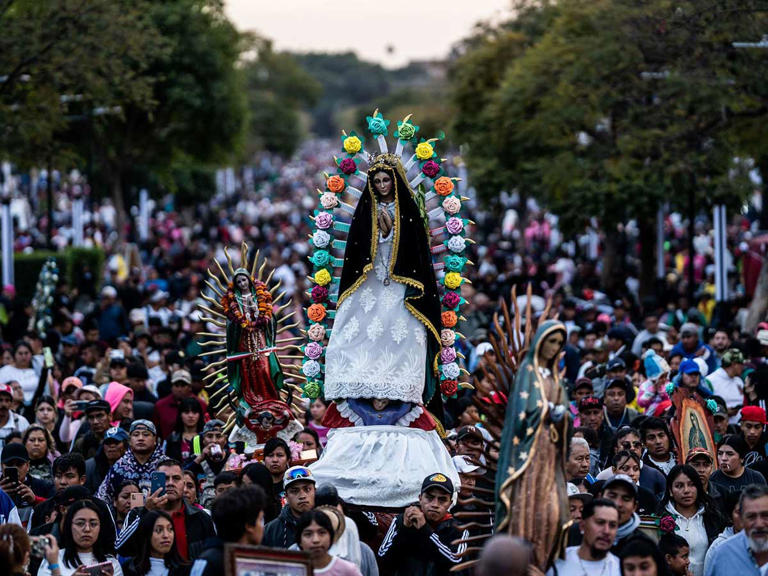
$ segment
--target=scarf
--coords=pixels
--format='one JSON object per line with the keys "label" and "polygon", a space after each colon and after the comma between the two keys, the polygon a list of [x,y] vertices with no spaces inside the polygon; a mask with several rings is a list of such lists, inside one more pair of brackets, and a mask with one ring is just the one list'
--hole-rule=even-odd
{"label": "scarf", "polygon": [[621,540],[627,537],[639,527],[640,523],[640,516],[634,512],[630,520],[618,528],[616,540],[614,544],[615,545]]}

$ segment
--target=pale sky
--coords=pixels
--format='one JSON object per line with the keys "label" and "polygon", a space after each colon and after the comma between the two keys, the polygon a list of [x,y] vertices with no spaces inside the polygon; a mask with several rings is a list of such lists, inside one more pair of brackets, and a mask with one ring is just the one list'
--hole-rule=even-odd
{"label": "pale sky", "polygon": [[[388,67],[400,66],[413,59],[431,59],[445,57],[453,43],[467,36],[475,23],[480,20],[498,21],[509,16],[510,0],[433,0],[429,1],[399,0],[226,0],[226,12],[238,29],[253,31],[272,39],[277,50],[339,52],[353,50],[363,59],[378,62]],[[391,44],[395,48],[394,54],[387,54],[386,46]]]}

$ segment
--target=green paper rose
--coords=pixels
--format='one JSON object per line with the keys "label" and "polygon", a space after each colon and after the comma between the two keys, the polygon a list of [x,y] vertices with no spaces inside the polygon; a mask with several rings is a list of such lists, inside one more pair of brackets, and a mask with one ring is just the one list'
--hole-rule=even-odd
{"label": "green paper rose", "polygon": [[321,394],[322,389],[319,383],[314,381],[308,381],[305,385],[303,389],[304,393],[307,398],[314,400],[318,398]]}
{"label": "green paper rose", "polygon": [[407,123],[399,123],[397,133],[397,137],[402,140],[409,140],[415,136],[417,129],[418,128],[410,123],[406,122]]}

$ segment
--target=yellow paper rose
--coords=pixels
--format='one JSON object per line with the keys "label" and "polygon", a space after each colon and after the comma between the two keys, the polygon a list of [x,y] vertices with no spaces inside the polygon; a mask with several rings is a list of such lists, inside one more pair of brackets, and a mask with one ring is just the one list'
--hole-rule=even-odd
{"label": "yellow paper rose", "polygon": [[422,142],[416,146],[415,153],[418,159],[422,160],[426,160],[432,157],[434,153],[433,147],[430,143],[426,142]]}
{"label": "yellow paper rose", "polygon": [[314,278],[316,284],[323,286],[328,285],[331,281],[331,276],[329,272],[325,269],[321,269],[315,273]]}
{"label": "yellow paper rose", "polygon": [[462,282],[462,278],[460,274],[456,272],[450,272],[446,274],[444,282],[446,287],[450,289],[455,289],[461,286]]}
{"label": "yellow paper rose", "polygon": [[362,149],[362,143],[360,139],[356,136],[351,136],[344,139],[343,146],[346,152],[350,154],[355,154]]}

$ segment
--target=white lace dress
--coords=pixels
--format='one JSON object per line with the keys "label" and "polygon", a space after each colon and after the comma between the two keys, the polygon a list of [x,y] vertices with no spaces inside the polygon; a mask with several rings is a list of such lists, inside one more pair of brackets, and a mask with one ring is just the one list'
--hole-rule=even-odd
{"label": "white lace dress", "polygon": [[375,398],[405,401],[415,403],[421,403],[425,378],[426,332],[424,325],[407,310],[404,304],[406,286],[387,278],[392,249],[393,233],[388,238],[380,236],[373,273],[369,273],[362,285],[339,305],[326,355],[325,396],[328,400],[351,398]]}

